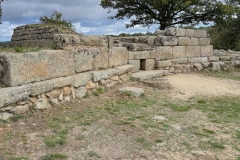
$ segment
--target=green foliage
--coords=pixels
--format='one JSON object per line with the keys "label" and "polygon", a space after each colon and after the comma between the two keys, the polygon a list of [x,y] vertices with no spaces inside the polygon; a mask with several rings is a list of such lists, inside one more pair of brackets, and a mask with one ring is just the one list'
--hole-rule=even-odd
{"label": "green foliage", "polygon": [[41,156],[41,160],[64,160],[68,158],[69,157],[63,154],[61,154],[55,153],[57,154],[52,154],[46,155],[42,157]]}
{"label": "green foliage", "polygon": [[179,24],[190,25],[195,25],[201,22],[206,23],[213,20],[216,16],[215,15],[218,10],[218,3],[222,3],[215,0],[190,0],[186,1],[178,0],[174,0],[169,1],[165,0],[141,0],[137,1],[127,0],[101,0],[101,5],[104,9],[108,9],[109,14],[112,10],[117,11],[115,15],[108,17],[111,19],[122,19],[126,18],[130,19],[130,24],[126,24],[126,27],[133,27],[137,25],[140,25],[144,27],[148,27],[154,24],[159,24],[162,31],[167,27]]}
{"label": "green foliage", "polygon": [[5,0],[0,0],[0,24],[2,24],[1,21],[2,14],[2,10],[1,3]]}
{"label": "green foliage", "polygon": [[54,11],[52,15],[49,17],[46,16],[40,17],[39,21],[40,19],[41,24],[49,24],[54,25],[63,26],[67,28],[73,28],[73,26],[71,22],[72,21],[68,21],[62,18],[63,14],[62,16],[62,13],[55,11]]}

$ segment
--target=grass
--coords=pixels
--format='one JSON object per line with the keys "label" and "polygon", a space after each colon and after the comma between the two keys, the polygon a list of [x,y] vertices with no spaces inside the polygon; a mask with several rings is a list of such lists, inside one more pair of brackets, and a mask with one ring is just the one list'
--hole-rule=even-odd
{"label": "grass", "polygon": [[31,160],[29,158],[25,157],[19,157],[15,158],[10,158],[10,160]]}
{"label": "grass", "polygon": [[68,134],[68,130],[60,130],[62,131],[58,131],[55,135],[46,136],[44,139],[44,144],[48,147],[53,148],[57,146],[58,145],[64,145],[66,142]]}
{"label": "grass", "polygon": [[140,144],[140,146],[141,144],[144,149],[149,149],[151,145],[150,143],[146,141],[144,137],[140,137],[136,139],[136,142]]}
{"label": "grass", "polygon": [[209,141],[209,145],[210,144],[212,148],[219,149],[225,149],[225,147],[223,143],[217,142],[213,142]]}
{"label": "grass", "polygon": [[99,95],[104,93],[105,91],[103,87],[98,87],[98,89],[97,87],[95,91],[93,91],[93,93],[95,96],[99,96]]}
{"label": "grass", "polygon": [[206,103],[197,103],[199,104],[194,107],[206,113],[207,113],[208,118],[214,123],[228,123],[235,122],[233,123],[239,122],[240,112],[240,100],[236,97],[237,98],[231,97],[215,97],[217,98],[205,99]]}
{"label": "grass", "polygon": [[93,158],[101,158],[101,156],[99,156],[96,152],[92,151],[91,151],[89,152],[88,152],[87,156]]}
{"label": "grass", "polygon": [[2,47],[0,48],[0,52],[4,52],[19,53],[33,52],[37,52],[44,49],[44,50],[46,49],[51,50],[54,48],[48,48],[50,47],[46,48],[32,47],[13,47],[5,46],[7,47]]}
{"label": "grass", "polygon": [[219,78],[223,78],[236,80],[240,80],[240,73],[239,75],[240,69],[238,68],[232,68],[226,71],[218,71],[220,72],[214,71],[202,71],[199,73],[205,74],[203,75]]}
{"label": "grass", "polygon": [[63,154],[55,153],[56,154],[52,154],[46,155],[42,157],[41,156],[41,160],[64,160],[68,159],[68,156]]}

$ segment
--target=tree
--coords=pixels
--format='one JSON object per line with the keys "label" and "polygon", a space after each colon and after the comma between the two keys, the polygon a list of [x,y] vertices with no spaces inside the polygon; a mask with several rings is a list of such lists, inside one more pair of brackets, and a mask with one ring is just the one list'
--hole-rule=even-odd
{"label": "tree", "polygon": [[39,18],[41,19],[39,19],[42,24],[51,24],[55,25],[62,26],[69,28],[73,28],[73,26],[71,22],[72,21],[69,21],[62,19],[62,15],[63,17],[62,13],[55,11],[54,11],[52,15],[50,17],[44,16]]}
{"label": "tree", "polygon": [[124,19],[125,17],[130,19],[130,24],[126,24],[126,28],[137,26],[135,25],[140,25],[144,27],[148,27],[154,24],[159,24],[162,31],[167,27],[172,26],[179,24],[190,25],[195,25],[201,22],[206,24],[210,21],[214,20],[216,14],[215,13],[218,7],[218,5],[222,1],[212,0],[101,0],[100,4],[104,9],[108,9],[108,14],[112,11],[118,11],[115,15],[108,17],[111,19]]}
{"label": "tree", "polygon": [[208,32],[210,36],[212,43],[216,49],[223,49],[227,50],[229,49],[236,50],[240,50],[240,32],[239,28],[240,24],[240,0],[225,0],[226,5],[219,7],[218,13],[221,13],[216,20],[214,26],[211,27]]}
{"label": "tree", "polygon": [[0,0],[0,24],[3,24],[1,22],[2,14],[2,10],[1,3],[5,0]]}

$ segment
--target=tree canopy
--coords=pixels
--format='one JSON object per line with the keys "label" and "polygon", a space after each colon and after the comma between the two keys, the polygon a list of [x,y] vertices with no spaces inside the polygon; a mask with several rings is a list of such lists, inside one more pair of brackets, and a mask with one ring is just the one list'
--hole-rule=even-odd
{"label": "tree canopy", "polygon": [[0,0],[0,24],[2,24],[1,21],[2,14],[2,10],[1,3],[5,0]]}
{"label": "tree canopy", "polygon": [[213,0],[101,0],[101,4],[100,4],[103,8],[108,9],[108,13],[114,11],[115,15],[108,17],[114,19],[124,19],[125,17],[130,19],[130,23],[125,25],[128,27],[133,27],[136,25],[140,25],[144,27],[148,27],[154,24],[159,24],[161,30],[163,30],[167,27],[172,26],[179,24],[188,25],[195,25],[201,22],[206,24],[210,21],[214,21],[217,15],[220,14],[219,8],[222,3],[221,1]]}
{"label": "tree canopy", "polygon": [[62,13],[55,11],[54,11],[52,15],[49,17],[46,16],[40,17],[40,23],[45,24],[51,24],[61,26],[63,26],[67,28],[73,28],[73,26],[71,22],[72,21],[68,21],[62,18],[63,14],[62,16]]}

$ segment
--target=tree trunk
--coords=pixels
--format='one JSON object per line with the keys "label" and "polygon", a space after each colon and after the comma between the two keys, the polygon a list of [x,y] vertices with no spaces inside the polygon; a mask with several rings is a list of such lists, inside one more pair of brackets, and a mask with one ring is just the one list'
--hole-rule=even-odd
{"label": "tree trunk", "polygon": [[165,30],[166,28],[166,24],[164,23],[160,23],[160,30]]}

